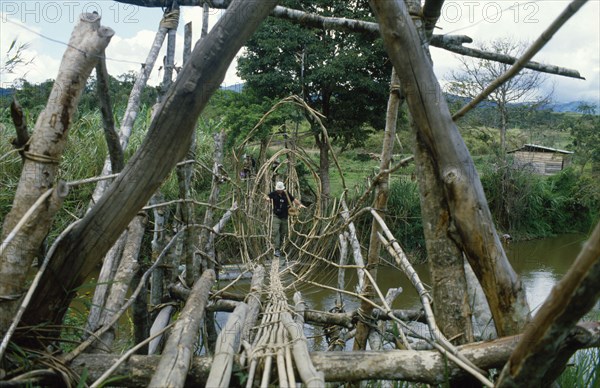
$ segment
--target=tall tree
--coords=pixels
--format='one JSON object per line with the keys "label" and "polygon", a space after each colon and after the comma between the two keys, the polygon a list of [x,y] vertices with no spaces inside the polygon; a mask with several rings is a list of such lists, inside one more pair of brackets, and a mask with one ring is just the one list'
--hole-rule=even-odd
{"label": "tall tree", "polygon": [[[495,107],[497,111],[497,120],[495,124],[500,132],[500,145],[502,151],[506,150],[506,136],[509,114],[509,104],[523,102],[535,107],[546,100],[551,96],[541,94],[540,90],[547,77],[539,72],[525,69],[501,85],[492,92],[488,99]],[[488,85],[508,70],[513,65],[485,59],[476,59],[465,57],[457,57],[461,64],[460,70],[450,72],[451,79],[446,88],[448,92],[462,97],[473,98],[480,94]],[[499,38],[488,43],[482,43],[477,47],[483,51],[519,57],[526,49],[526,42],[516,41],[511,38]]]}
{"label": "tall tree", "polygon": [[[324,123],[328,130],[330,138],[344,147],[360,144],[368,135],[364,124],[377,128],[384,128],[388,77],[392,67],[387,60],[380,42],[358,34],[320,29],[308,29],[285,20],[271,19],[262,25],[246,46],[246,51],[238,61],[239,75],[246,80],[246,87],[252,89],[258,97],[282,98],[292,94],[300,95],[308,105],[324,114],[326,118]],[[286,6],[325,16],[346,17],[365,20],[374,19],[366,1],[316,0],[308,4],[294,0],[280,2]],[[329,173],[328,139],[314,120],[307,115],[316,143],[320,150],[320,173],[323,194],[328,195],[330,191]]]}

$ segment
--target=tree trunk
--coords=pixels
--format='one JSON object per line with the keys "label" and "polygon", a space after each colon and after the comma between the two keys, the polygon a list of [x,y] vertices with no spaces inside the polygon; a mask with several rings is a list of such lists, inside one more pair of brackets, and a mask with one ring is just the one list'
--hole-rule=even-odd
{"label": "tree trunk", "polygon": [[509,263],[496,232],[480,181],[469,153],[451,117],[446,103],[428,58],[421,45],[420,40],[403,3],[378,0],[371,0],[370,3],[378,18],[386,49],[397,71],[406,95],[411,114],[417,124],[441,179],[444,183],[444,193],[449,205],[451,236],[463,250],[480,281],[488,299],[499,335],[519,333],[529,318],[529,309],[521,282]]}
{"label": "tree trunk", "polygon": [[[160,26],[158,30],[145,62],[142,66],[130,93],[127,106],[120,126],[119,137],[122,151],[127,148],[133,127],[138,114],[143,90],[151,73],[167,33],[167,27]],[[99,181],[92,196],[92,205],[98,202],[99,198],[102,196],[109,185],[110,180]],[[111,165],[111,161],[108,156],[105,161],[101,175],[108,175],[117,170]]]}
{"label": "tree trunk", "polygon": [[[449,237],[450,219],[448,204],[443,191],[443,184],[435,170],[434,162],[428,152],[419,130],[415,122],[411,120],[411,128],[414,140],[415,169],[420,195],[420,202],[427,253],[427,262],[432,279],[433,293],[433,305],[436,321],[440,323],[440,329],[446,338],[454,338],[454,344],[461,344],[473,342],[473,332],[466,279],[464,268],[464,260],[462,252],[454,241]],[[440,15],[439,10],[443,2],[438,0],[427,0],[422,11],[418,0],[406,1],[412,14],[426,14],[430,15],[424,24],[418,19],[412,19],[421,37],[421,41],[424,45],[428,45],[435,22]]]}
{"label": "tree trunk", "polygon": [[[4,221],[1,236],[3,242],[16,225],[42,194],[55,186],[61,157],[66,146],[72,118],[82,91],[90,74],[114,33],[110,28],[100,26],[100,15],[90,13],[82,15],[71,36],[68,47],[64,55],[46,107],[39,116],[27,150],[20,180],[11,209]],[[25,289],[27,273],[43,242],[50,229],[55,212],[60,208],[60,196],[53,196],[36,215],[35,222],[29,222],[19,231],[8,245],[3,244],[0,253],[0,294],[5,301],[0,307],[0,333],[4,333],[8,328],[20,298]]]}
{"label": "tree trunk", "polygon": [[[146,215],[139,215],[134,218],[128,227],[127,236],[127,240],[124,246],[123,254],[114,278],[112,280],[109,293],[105,305],[98,323],[98,327],[108,324],[113,319],[114,313],[120,310],[125,302],[128,290],[134,276],[139,268],[138,259],[141,245],[146,223]],[[111,352],[112,344],[115,338],[115,329],[114,327],[100,337],[100,341],[96,341],[94,344],[95,349],[101,352]]]}
{"label": "tree trunk", "polygon": [[[471,310],[469,302],[462,252],[448,236],[448,231],[450,227],[450,220],[447,202],[433,165],[420,139],[416,138],[414,150],[416,170],[420,192],[422,219],[427,251],[427,257],[428,267],[432,277],[434,309],[436,320],[441,323],[440,328],[443,334],[448,338],[456,338],[455,344],[461,344],[473,341],[473,329],[471,321]],[[414,133],[419,137],[419,133],[415,128]]]}
{"label": "tree trunk", "polygon": [[188,300],[168,338],[166,345],[158,366],[149,384],[150,387],[182,387],[186,379],[194,350],[200,331],[200,323],[204,315],[206,306],[208,302],[209,292],[215,281],[215,274],[213,270],[207,270],[196,283]]}
{"label": "tree trunk", "polygon": [[[189,142],[198,116],[223,79],[229,65],[240,48],[275,5],[276,1],[247,2],[234,0],[228,10],[219,20],[203,44],[195,48],[190,61],[184,67],[150,126],[147,137],[136,153],[100,200],[58,245],[48,271],[43,277],[24,316],[24,324],[37,324],[47,321],[60,323],[76,289],[84,282],[106,252],[136,214],[145,204],[189,148]],[[180,114],[182,105],[186,107],[186,114]]]}
{"label": "tree trunk", "polygon": [[248,294],[245,300],[248,306],[248,311],[243,325],[242,336],[242,340],[252,344],[254,337],[252,329],[254,327],[259,315],[261,307],[261,296],[265,274],[264,266],[260,265],[255,268],[251,283],[251,286]]}
{"label": "tree trunk", "polygon": [[317,128],[312,131],[319,131],[319,134],[315,135],[316,142],[319,148],[319,175],[321,182],[321,193],[324,199],[323,203],[326,208],[331,191],[331,186],[329,172],[329,145],[327,137],[323,136],[320,132],[321,132],[321,128],[317,126]]}
{"label": "tree trunk", "polygon": [[[379,170],[381,174],[375,188],[375,198],[373,204],[373,208],[385,215],[387,208],[387,204],[389,193],[389,173],[383,172],[389,170],[394,145],[397,122],[398,111],[401,101],[401,97],[399,93],[399,81],[395,69],[392,69],[391,80],[390,78],[391,89],[388,101],[386,117],[386,124],[381,155],[381,161]],[[367,269],[375,282],[377,279],[377,268],[379,263],[380,251],[380,242],[377,234],[381,230],[376,220],[372,220],[369,245]],[[354,350],[362,350],[366,349],[366,343],[369,336],[370,328],[370,323],[359,321],[357,325],[357,329],[354,344]],[[360,291],[368,298],[373,298],[373,293],[372,286],[368,277],[365,281],[366,285],[365,289]],[[365,301],[361,301],[361,308],[366,316],[370,316],[373,309],[372,305]]]}
{"label": "tree trunk", "polygon": [[210,231],[207,226],[214,224],[214,212],[213,208],[217,206],[221,183],[220,178],[220,166],[223,162],[223,150],[225,138],[225,133],[222,131],[214,134],[214,158],[213,162],[211,190],[208,201],[208,206],[206,207],[203,224],[206,227],[201,230],[199,241],[199,246],[202,251],[194,261],[193,266],[193,273],[198,273],[208,268],[215,268],[215,260],[214,253],[211,258],[211,253],[214,249],[210,243]]}
{"label": "tree trunk", "polygon": [[104,309],[110,286],[119,266],[122,256],[124,246],[129,231],[125,230],[114,245],[110,249],[104,258],[103,264],[98,277],[86,324],[86,331],[92,333],[98,329],[101,315]]}

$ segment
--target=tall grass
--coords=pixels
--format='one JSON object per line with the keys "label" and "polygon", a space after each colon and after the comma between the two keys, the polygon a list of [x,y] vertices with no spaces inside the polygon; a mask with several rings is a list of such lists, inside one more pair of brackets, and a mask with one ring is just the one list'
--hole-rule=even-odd
{"label": "tall grass", "polygon": [[499,229],[518,238],[538,238],[562,233],[586,231],[598,217],[598,206],[600,202],[598,183],[589,183],[587,178],[578,174],[572,169],[567,169],[556,175],[549,177],[534,174],[529,168],[517,165],[511,158],[497,158],[491,162],[483,165],[481,179],[490,209]]}
{"label": "tall grass", "polygon": [[600,349],[596,348],[579,350],[572,356],[570,362],[557,381],[560,387],[569,388],[575,387],[579,388],[598,387],[600,386]]}

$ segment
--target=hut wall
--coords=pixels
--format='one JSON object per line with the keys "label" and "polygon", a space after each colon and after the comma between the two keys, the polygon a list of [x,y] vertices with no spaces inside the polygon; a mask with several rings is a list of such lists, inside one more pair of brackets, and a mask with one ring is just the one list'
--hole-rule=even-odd
{"label": "hut wall", "polygon": [[546,175],[552,175],[557,173],[568,165],[568,159],[565,161],[564,155],[559,153],[547,152],[516,151],[514,154],[516,160],[521,164],[531,166],[535,173]]}

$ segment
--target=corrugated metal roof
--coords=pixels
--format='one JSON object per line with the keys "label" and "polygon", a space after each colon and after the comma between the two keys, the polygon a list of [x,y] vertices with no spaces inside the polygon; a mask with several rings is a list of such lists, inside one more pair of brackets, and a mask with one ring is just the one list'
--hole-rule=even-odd
{"label": "corrugated metal roof", "polygon": [[512,153],[518,151],[531,151],[536,152],[534,151],[543,152],[554,152],[566,154],[573,154],[573,152],[544,146],[532,144],[526,144],[520,148],[510,151],[508,151],[508,153]]}

